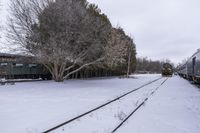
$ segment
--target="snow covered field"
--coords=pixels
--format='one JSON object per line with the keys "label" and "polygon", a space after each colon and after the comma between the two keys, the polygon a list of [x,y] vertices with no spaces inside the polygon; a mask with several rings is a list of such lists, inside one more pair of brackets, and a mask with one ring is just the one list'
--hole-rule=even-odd
{"label": "snow covered field", "polygon": [[[161,77],[160,75],[135,75],[136,78],[124,79],[115,78],[103,79],[77,80],[70,80],[63,83],[55,83],[51,81],[44,81],[20,83],[13,85],[0,86],[0,133],[40,133],[61,123],[93,108],[122,94],[138,87],[148,82]],[[178,77],[172,77],[149,99],[146,104],[123,125],[117,132],[126,133],[158,133],[199,133],[200,129],[200,91],[186,81]],[[142,101],[164,81],[164,78],[134,93],[95,112],[55,131],[55,133],[109,133]]]}

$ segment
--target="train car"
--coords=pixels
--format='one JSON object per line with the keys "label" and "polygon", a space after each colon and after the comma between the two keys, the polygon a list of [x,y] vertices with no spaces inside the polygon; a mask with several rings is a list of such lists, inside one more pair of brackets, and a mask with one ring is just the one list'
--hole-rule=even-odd
{"label": "train car", "polygon": [[195,82],[200,83],[200,48],[196,53],[192,55],[192,57],[188,60],[187,65],[187,75],[189,80],[193,80]]}
{"label": "train car", "polygon": [[0,78],[7,79],[36,79],[40,78],[45,79],[51,79],[51,75],[47,69],[42,65],[37,63],[34,57],[28,56],[23,56],[11,54],[0,53]]}
{"label": "train car", "polygon": [[173,68],[171,64],[169,63],[164,63],[162,67],[162,73],[161,71],[162,75],[163,76],[172,76],[173,74]]}
{"label": "train car", "polygon": [[185,62],[185,64],[178,68],[178,72],[179,76],[180,76],[186,79],[188,78],[187,73],[187,64]]}
{"label": "train car", "polygon": [[198,49],[197,52],[196,52],[189,58],[185,64],[180,67],[179,66],[179,70],[178,72],[180,76],[185,78],[191,81],[194,81],[196,83],[200,83],[200,49]]}

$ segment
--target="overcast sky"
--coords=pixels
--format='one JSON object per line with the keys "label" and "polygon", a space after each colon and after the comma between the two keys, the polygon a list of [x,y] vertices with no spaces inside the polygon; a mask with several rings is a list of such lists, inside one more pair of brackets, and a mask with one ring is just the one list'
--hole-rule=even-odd
{"label": "overcast sky", "polygon": [[104,13],[108,16],[114,26],[118,25],[122,27],[128,35],[131,35],[134,40],[136,44],[138,56],[148,57],[155,60],[156,59],[162,60],[163,59],[169,59],[176,63],[192,55],[200,46],[200,0],[89,0],[89,2],[96,3],[102,11]]}
{"label": "overcast sky", "polygon": [[146,56],[152,59],[165,59],[167,58],[177,63],[191,55],[200,47],[200,0],[89,0],[90,2],[98,4],[101,10],[109,17],[111,21],[114,26],[118,25],[124,28],[127,34],[130,34],[134,39],[136,44],[138,56]]}

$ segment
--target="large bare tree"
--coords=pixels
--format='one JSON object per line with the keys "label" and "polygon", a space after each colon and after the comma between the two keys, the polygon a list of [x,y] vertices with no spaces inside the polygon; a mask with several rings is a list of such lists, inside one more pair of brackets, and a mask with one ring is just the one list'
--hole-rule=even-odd
{"label": "large bare tree", "polygon": [[97,6],[89,4],[86,0],[82,0],[18,0],[13,0],[11,3],[12,16],[10,19],[10,27],[8,36],[12,41],[12,43],[19,44],[22,50],[29,54],[34,55],[38,60],[41,63],[50,71],[55,81],[62,81],[72,74],[76,72],[89,65],[91,65],[104,60],[107,55],[106,51],[111,29],[111,25],[108,19],[105,15],[100,13],[100,11]]}

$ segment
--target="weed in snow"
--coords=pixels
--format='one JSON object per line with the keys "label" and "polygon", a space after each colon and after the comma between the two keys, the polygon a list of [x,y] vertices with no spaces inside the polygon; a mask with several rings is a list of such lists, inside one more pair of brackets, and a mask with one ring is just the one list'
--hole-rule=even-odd
{"label": "weed in snow", "polygon": [[118,115],[115,115],[115,118],[117,118],[121,121],[122,121],[128,116],[122,111],[121,111],[116,114]]}

